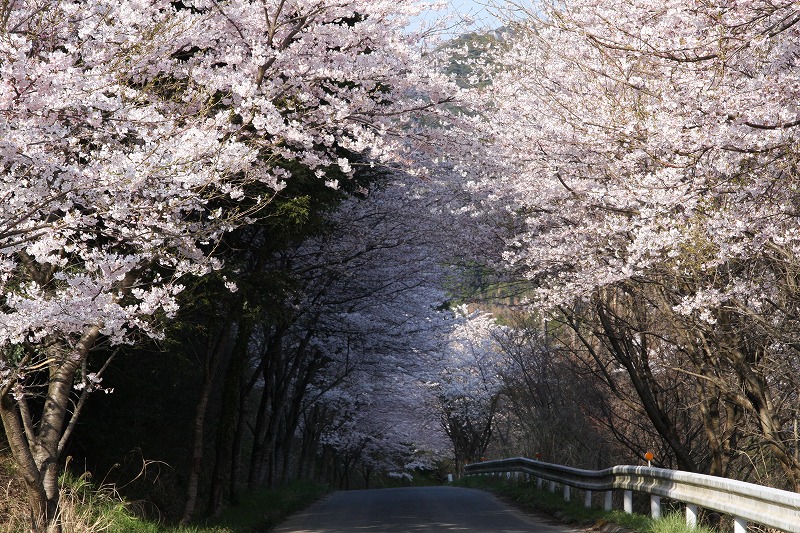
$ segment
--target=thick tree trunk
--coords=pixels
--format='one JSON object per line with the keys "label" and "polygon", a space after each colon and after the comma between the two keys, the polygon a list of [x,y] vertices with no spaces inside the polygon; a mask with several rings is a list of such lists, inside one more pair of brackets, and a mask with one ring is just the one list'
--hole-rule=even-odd
{"label": "thick tree trunk", "polygon": [[100,336],[100,326],[93,326],[88,328],[72,349],[68,350],[59,345],[51,351],[47,366],[49,377],[45,400],[38,423],[34,422],[25,397],[15,398],[13,390],[4,389],[0,398],[0,415],[11,450],[26,487],[31,516],[31,530],[37,532],[60,533],[59,512],[59,492],[58,477],[61,454],[69,436],[69,431],[64,428],[75,374]]}
{"label": "thick tree trunk", "polygon": [[48,512],[48,501],[41,474],[30,451],[17,405],[11,396],[7,394],[0,399],[0,413],[8,442],[17,467],[26,488],[30,514],[31,527],[33,531],[44,531],[53,517],[52,512]]}
{"label": "thick tree trunk", "polygon": [[211,391],[211,382],[214,381],[207,370],[203,383],[200,396],[197,403],[194,421],[194,429],[192,451],[192,459],[189,466],[187,480],[187,498],[180,523],[184,526],[190,522],[195,510],[199,488],[199,480],[203,464],[203,437],[205,430],[205,419],[208,402]]}

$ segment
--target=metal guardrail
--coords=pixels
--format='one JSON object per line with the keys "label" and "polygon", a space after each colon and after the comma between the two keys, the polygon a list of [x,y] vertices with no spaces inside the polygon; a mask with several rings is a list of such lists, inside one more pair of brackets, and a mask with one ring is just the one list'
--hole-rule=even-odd
{"label": "metal guardrail", "polygon": [[465,475],[510,475],[514,473],[521,473],[537,479],[539,488],[543,480],[549,481],[553,491],[556,484],[562,485],[565,499],[570,500],[570,487],[586,491],[585,506],[591,506],[591,491],[606,492],[605,509],[611,510],[611,494],[614,489],[624,490],[624,507],[627,512],[632,512],[632,491],[643,492],[651,495],[651,514],[656,518],[660,516],[660,498],[664,497],[685,503],[687,523],[692,526],[696,525],[698,507],[730,515],[734,518],[734,533],[745,533],[749,522],[782,530],[788,533],[800,533],[800,494],[724,478],[687,472],[640,466],[617,466],[600,471],[585,470],[523,458],[514,458],[469,464],[465,468]]}

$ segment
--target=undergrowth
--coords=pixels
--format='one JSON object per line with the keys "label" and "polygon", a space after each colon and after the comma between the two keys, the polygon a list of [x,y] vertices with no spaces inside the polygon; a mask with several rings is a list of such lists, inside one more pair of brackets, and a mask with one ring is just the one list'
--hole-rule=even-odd
{"label": "undergrowth", "polygon": [[331,490],[326,486],[309,481],[295,481],[286,486],[279,489],[254,491],[243,496],[239,505],[227,508],[215,523],[223,527],[222,531],[237,533],[249,533],[253,531],[263,532],[272,529],[290,515],[296,513],[322,497]]}
{"label": "undergrowth", "polygon": [[[329,489],[325,486],[311,482],[299,481],[278,489],[252,491],[242,496],[240,504],[225,511],[219,519],[207,523],[181,527],[150,521],[143,519],[136,504],[125,500],[112,485],[94,485],[89,474],[76,476],[67,472],[59,479],[60,493],[60,519],[64,533],[239,533],[266,532],[273,528],[287,517],[309,505],[324,495]],[[28,529],[28,511],[25,491],[16,474],[16,469],[9,457],[0,454],[0,482],[3,486],[0,493],[0,533],[17,533]]]}

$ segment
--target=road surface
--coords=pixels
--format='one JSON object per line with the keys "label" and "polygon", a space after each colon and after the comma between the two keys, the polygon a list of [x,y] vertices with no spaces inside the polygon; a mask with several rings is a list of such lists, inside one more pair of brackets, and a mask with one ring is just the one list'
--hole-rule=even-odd
{"label": "road surface", "polygon": [[290,519],[276,529],[276,533],[356,533],[360,532],[379,533],[444,532],[479,533],[574,533],[575,530],[524,514],[509,507],[489,493],[479,490],[450,487],[420,487],[336,492]]}

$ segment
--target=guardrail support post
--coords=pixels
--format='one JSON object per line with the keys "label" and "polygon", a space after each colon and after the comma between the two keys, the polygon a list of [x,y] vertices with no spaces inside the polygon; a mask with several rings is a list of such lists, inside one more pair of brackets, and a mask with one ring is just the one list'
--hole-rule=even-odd
{"label": "guardrail support post", "polygon": [[613,506],[612,503],[613,495],[613,491],[607,491],[605,492],[604,503],[604,510],[607,511],[611,511]]}
{"label": "guardrail support post", "polygon": [[624,511],[629,514],[633,514],[633,502],[632,491],[628,490],[624,490]]}
{"label": "guardrail support post", "polygon": [[538,490],[542,490],[543,486],[543,480],[541,477],[537,477],[536,480],[536,485]]}
{"label": "guardrail support post", "polygon": [[661,516],[661,500],[660,496],[655,495],[651,495],[650,498],[651,517],[654,519],[659,519]]}
{"label": "guardrail support post", "polygon": [[563,484],[563,493],[564,501],[569,503],[571,496],[570,486],[565,484],[564,486]]}
{"label": "guardrail support post", "polygon": [[555,493],[556,491],[556,482],[551,480],[549,483],[549,488],[551,493]]}
{"label": "guardrail support post", "polygon": [[592,491],[590,490],[585,490],[584,504],[586,508],[591,508],[592,506]]}
{"label": "guardrail support post", "polygon": [[693,528],[697,527],[697,520],[698,516],[697,505],[686,503],[686,523],[688,527]]}
{"label": "guardrail support post", "polygon": [[747,533],[747,522],[744,518],[734,517],[734,533]]}

